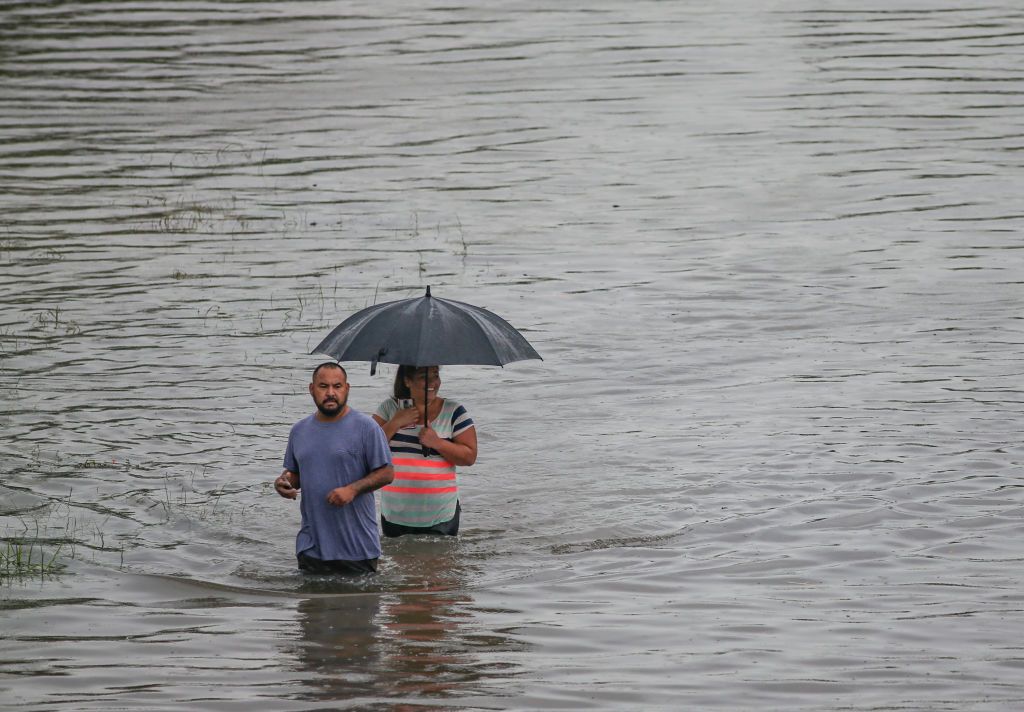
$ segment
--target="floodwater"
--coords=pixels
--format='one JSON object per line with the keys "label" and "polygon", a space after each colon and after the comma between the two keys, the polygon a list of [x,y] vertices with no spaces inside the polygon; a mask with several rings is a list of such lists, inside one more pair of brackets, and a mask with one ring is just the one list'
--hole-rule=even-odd
{"label": "floodwater", "polygon": [[[1024,500],[1021,475],[1024,134],[1024,13],[1014,3],[600,0],[587,4],[286,1],[10,0],[0,11],[0,700],[8,710],[1010,710],[1024,706]],[[443,392],[464,402],[479,426],[480,461],[462,470],[463,530],[456,541],[387,540],[380,574],[364,580],[301,579],[293,562],[298,506],[273,494],[289,425],[309,412],[310,349],[354,309],[419,294],[430,284],[433,294],[490,307],[523,331],[545,359],[497,368],[445,367]],[[352,405],[369,411],[386,395],[393,370],[351,364]]]}

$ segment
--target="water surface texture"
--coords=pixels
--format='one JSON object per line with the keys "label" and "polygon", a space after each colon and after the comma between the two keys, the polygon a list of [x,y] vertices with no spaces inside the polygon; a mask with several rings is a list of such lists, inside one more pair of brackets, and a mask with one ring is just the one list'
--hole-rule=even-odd
{"label": "water surface texture", "polygon": [[[421,1],[8,1],[0,9],[0,548],[0,698],[9,710],[1010,710],[1024,706],[1024,538],[1021,466],[1024,137],[1024,12],[1012,3],[742,1],[430,4]],[[299,508],[273,493],[289,425],[309,412],[310,349],[341,319],[367,304],[419,295],[428,284],[435,295],[490,307],[523,331],[545,359],[498,368],[445,367],[443,392],[464,402],[479,426],[480,461],[462,471],[463,531],[456,541],[387,540],[380,574],[358,582],[300,578],[292,555]],[[352,405],[370,411],[386,395],[393,369],[350,363]]]}

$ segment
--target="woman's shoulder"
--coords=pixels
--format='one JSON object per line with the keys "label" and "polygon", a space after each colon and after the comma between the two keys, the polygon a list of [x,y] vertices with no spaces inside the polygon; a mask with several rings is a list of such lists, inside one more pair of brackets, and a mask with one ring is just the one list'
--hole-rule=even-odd
{"label": "woman's shoulder", "polygon": [[389,396],[379,403],[376,409],[376,413],[393,412],[399,409],[400,404],[398,399],[393,396]]}
{"label": "woman's shoulder", "polygon": [[447,412],[454,412],[460,409],[465,410],[464,406],[461,402],[451,398],[445,397],[442,405],[442,409]]}
{"label": "woman's shoulder", "polygon": [[451,422],[461,427],[465,427],[474,423],[465,407],[461,402],[450,399],[446,399],[443,408],[443,412],[447,414]]}

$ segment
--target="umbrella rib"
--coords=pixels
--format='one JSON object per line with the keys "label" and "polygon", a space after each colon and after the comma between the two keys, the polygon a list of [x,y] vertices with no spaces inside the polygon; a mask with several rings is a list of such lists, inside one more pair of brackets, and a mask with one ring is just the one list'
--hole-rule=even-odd
{"label": "umbrella rib", "polygon": [[413,310],[427,310],[426,314],[415,320],[416,326],[413,353],[418,354],[415,359],[416,363],[410,364],[416,366],[429,366],[435,364],[428,364],[418,363],[421,359],[422,347],[424,343],[424,335],[427,329],[430,316],[430,298],[424,298],[413,306]]}
{"label": "umbrella rib", "polygon": [[[494,340],[490,338],[487,338],[487,344],[490,349],[493,356],[493,360],[502,365],[503,360],[496,348]],[[478,318],[478,315],[474,313],[473,318],[486,334],[490,329],[490,322],[487,320],[482,318]]]}

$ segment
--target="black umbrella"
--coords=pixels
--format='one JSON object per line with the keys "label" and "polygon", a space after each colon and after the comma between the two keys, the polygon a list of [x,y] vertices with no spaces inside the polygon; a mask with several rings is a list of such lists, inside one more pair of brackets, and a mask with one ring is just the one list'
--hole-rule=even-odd
{"label": "black umbrella", "polygon": [[421,367],[436,365],[500,365],[517,361],[541,358],[525,338],[505,320],[486,309],[457,301],[432,297],[428,286],[425,296],[383,303],[360,310],[343,321],[311,352],[329,355],[339,361],[370,361],[372,376],[375,372],[377,363],[405,364]]}

